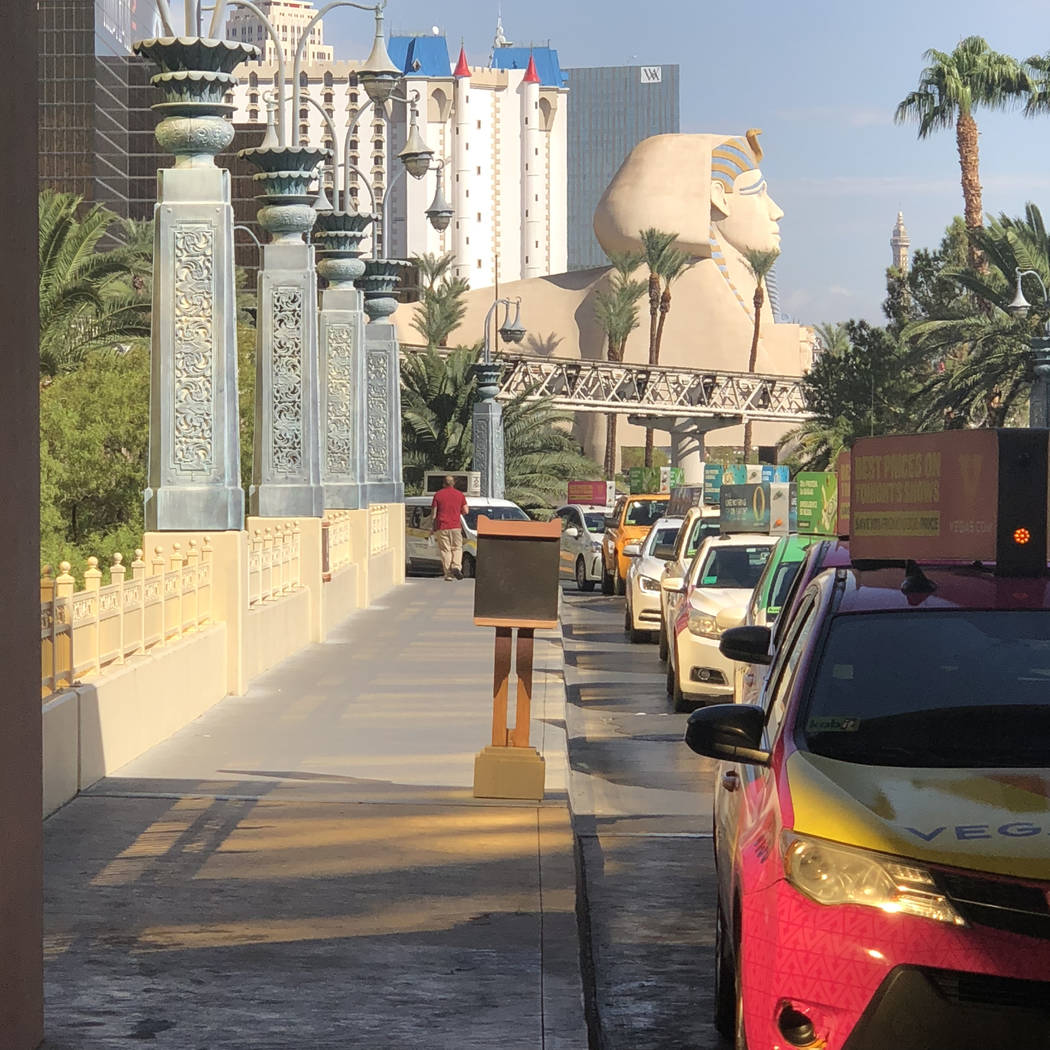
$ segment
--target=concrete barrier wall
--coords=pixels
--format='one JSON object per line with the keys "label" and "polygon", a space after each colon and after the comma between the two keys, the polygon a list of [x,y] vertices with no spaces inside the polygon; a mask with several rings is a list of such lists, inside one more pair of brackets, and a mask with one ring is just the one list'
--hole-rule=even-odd
{"label": "concrete barrier wall", "polygon": [[250,680],[311,643],[311,624],[310,593],[304,589],[271,601],[252,606],[245,615],[243,646],[245,675]]}
{"label": "concrete barrier wall", "polygon": [[[303,542],[299,590],[249,605],[246,533],[223,533],[209,538],[214,551],[212,625],[107,671],[99,677],[49,698],[43,705],[43,811],[46,816],[86,788],[176,732],[228,694],[243,694],[250,680],[311,643],[323,641],[331,629],[356,610],[371,604],[404,580],[404,513],[400,505],[390,505],[389,547],[369,555],[369,511],[352,512],[350,526],[353,561],[334,570],[325,582],[321,562],[321,528],[319,520],[299,519]],[[203,534],[147,534],[168,544],[193,539],[203,544]]]}
{"label": "concrete barrier wall", "polygon": [[54,811],[82,790],[116,770],[202,714],[226,695],[226,628],[220,623],[149,654],[136,657],[97,682],[86,682],[51,698],[43,707],[44,765],[44,816]]}

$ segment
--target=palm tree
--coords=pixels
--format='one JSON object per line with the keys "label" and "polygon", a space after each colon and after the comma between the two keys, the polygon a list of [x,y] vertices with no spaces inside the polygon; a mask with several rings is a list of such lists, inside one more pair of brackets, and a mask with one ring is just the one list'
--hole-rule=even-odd
{"label": "palm tree", "polygon": [[903,339],[930,361],[943,362],[931,374],[920,395],[927,400],[930,420],[964,419],[975,425],[995,425],[1006,417],[1022,415],[1029,383],[1027,346],[1033,333],[1042,332],[1047,316],[1047,304],[1042,302],[1033,279],[1030,298],[1036,304],[1026,317],[1013,317],[1006,310],[1016,288],[1016,269],[1034,270],[1045,285],[1050,284],[1050,240],[1038,206],[1028,203],[1023,219],[1001,215],[971,236],[987,265],[978,273],[967,267],[946,267],[943,272],[971,294],[970,309],[959,308],[949,316],[923,319],[905,327]]}
{"label": "palm tree", "polygon": [[[628,337],[639,325],[637,303],[646,292],[647,282],[634,279],[632,275],[644,259],[640,253],[614,252],[608,255],[614,271],[608,288],[600,289],[596,296],[595,314],[599,324],[606,336],[608,361],[615,363],[623,362]],[[615,476],[617,413],[607,413],[605,476],[609,480]]]}
{"label": "palm tree", "polygon": [[[651,227],[639,232],[649,273],[648,285],[650,321],[649,338],[649,365],[658,366],[663,324],[670,306],[669,282],[665,285],[665,281],[670,273],[675,280],[687,266],[688,258],[673,246],[678,237],[678,233],[668,233]],[[653,430],[646,427],[644,465],[651,467],[653,458]],[[662,304],[665,293],[667,297],[667,308],[662,310]]]}
{"label": "palm tree", "polygon": [[[443,357],[432,347],[422,354],[407,355],[401,368],[404,473],[406,485],[419,486],[426,469],[468,470],[473,457],[472,412],[477,395],[473,366],[480,360],[481,347],[457,347]],[[572,415],[555,408],[548,399],[532,398],[527,391],[503,405],[506,495],[527,510],[544,514],[564,499],[566,482],[570,479],[596,477],[601,473],[597,464],[583,456],[567,428]]]}
{"label": "palm tree", "polygon": [[[779,249],[764,250],[748,248],[743,253],[746,264],[755,281],[755,290],[753,298],[754,317],[753,322],[753,330],[748,363],[748,371],[753,374],[756,369],[760,332],[762,308],[765,301],[765,282],[779,255]],[[749,461],[752,436],[752,420],[747,418],[744,428],[743,451],[745,463]]]}
{"label": "palm tree", "polygon": [[[980,107],[999,111],[1033,93],[1032,79],[1019,62],[1010,57],[991,50],[984,39],[978,36],[971,36],[962,40],[950,54],[931,49],[922,56],[929,64],[921,73],[917,90],[911,92],[898,104],[894,119],[898,124],[913,119],[918,121],[918,138],[926,138],[934,131],[954,126],[960,163],[965,223],[968,230],[975,230],[982,226],[983,215],[979,168],[978,128],[972,112]],[[975,270],[980,266],[980,258],[971,244],[970,263]]]}
{"label": "palm tree", "polygon": [[814,325],[816,340],[820,353],[828,353],[840,356],[850,347],[849,338],[846,325],[835,322],[824,322]]}
{"label": "palm tree", "polygon": [[128,341],[150,336],[150,304],[141,291],[133,288],[134,264],[127,248],[99,251],[99,243],[118,217],[97,203],[78,216],[82,197],[46,190],[40,194],[38,207],[39,239],[40,364],[42,375],[49,376],[75,369],[91,350],[113,348]]}
{"label": "palm tree", "polygon": [[421,299],[411,323],[423,338],[427,346],[444,347],[452,331],[458,326],[466,312],[465,296],[470,284],[465,278],[452,276],[451,271],[455,253],[447,252],[439,256],[432,253],[418,254],[412,257],[419,270],[421,285]]}

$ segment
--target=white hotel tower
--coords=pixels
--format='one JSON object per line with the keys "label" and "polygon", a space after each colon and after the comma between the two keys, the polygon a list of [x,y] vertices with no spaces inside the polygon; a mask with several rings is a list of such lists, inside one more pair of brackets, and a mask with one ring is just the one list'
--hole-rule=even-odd
{"label": "white hotel tower", "polygon": [[[396,157],[407,137],[407,106],[394,104],[389,126],[367,113],[351,138],[350,161],[368,175],[380,204],[390,175],[395,179],[391,193],[388,256],[405,259],[415,254],[455,252],[455,270],[475,288],[567,270],[567,93],[555,50],[510,47],[498,36],[488,66],[470,66],[463,48],[453,69],[444,35],[391,36],[387,46],[393,60],[406,74],[396,93],[419,93],[420,133],[437,160],[444,159],[445,192],[456,213],[444,232],[432,230],[424,214],[435,193],[436,171],[419,181],[399,174]],[[304,63],[301,80],[334,124],[340,146],[348,124],[368,99],[356,81],[357,61],[322,60]],[[235,123],[265,123],[266,111],[262,94],[274,84],[278,66],[266,61],[240,66],[233,96]],[[323,118],[314,106],[305,102],[298,115],[290,115],[289,128],[297,126],[300,140],[335,148]],[[353,171],[349,179],[352,195],[362,210],[371,209],[368,191]],[[299,21],[311,5],[271,0],[269,11],[292,5]],[[258,40],[242,9],[235,28],[247,39]],[[317,26],[311,34],[310,50],[324,48]],[[361,45],[362,60],[369,47]]]}

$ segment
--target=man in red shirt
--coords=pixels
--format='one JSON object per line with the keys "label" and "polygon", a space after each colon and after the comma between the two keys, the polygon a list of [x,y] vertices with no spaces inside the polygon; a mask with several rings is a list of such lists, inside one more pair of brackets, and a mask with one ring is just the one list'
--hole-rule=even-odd
{"label": "man in red shirt", "polygon": [[467,502],[463,493],[455,487],[455,482],[453,476],[446,476],[444,480],[444,488],[435,493],[432,502],[433,516],[432,533],[436,535],[445,580],[462,579],[462,555],[463,545],[461,516],[467,509]]}

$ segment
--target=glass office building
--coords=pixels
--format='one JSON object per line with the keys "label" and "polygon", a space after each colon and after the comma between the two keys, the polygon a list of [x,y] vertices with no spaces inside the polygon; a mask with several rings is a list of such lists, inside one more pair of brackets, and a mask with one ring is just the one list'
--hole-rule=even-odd
{"label": "glass office building", "polygon": [[651,135],[680,132],[679,89],[679,65],[674,65],[575,68],[564,70],[568,77],[568,269],[573,270],[606,265],[606,259],[593,233],[593,213],[605,189],[636,144]]}
{"label": "glass office building", "polygon": [[87,201],[101,203],[125,218],[151,219],[155,197],[157,168],[170,162],[158,149],[154,136],[155,117],[149,108],[156,99],[148,80],[153,71],[149,63],[131,54],[132,43],[155,34],[156,16],[152,0],[39,0],[39,168],[41,185],[82,196]]}

